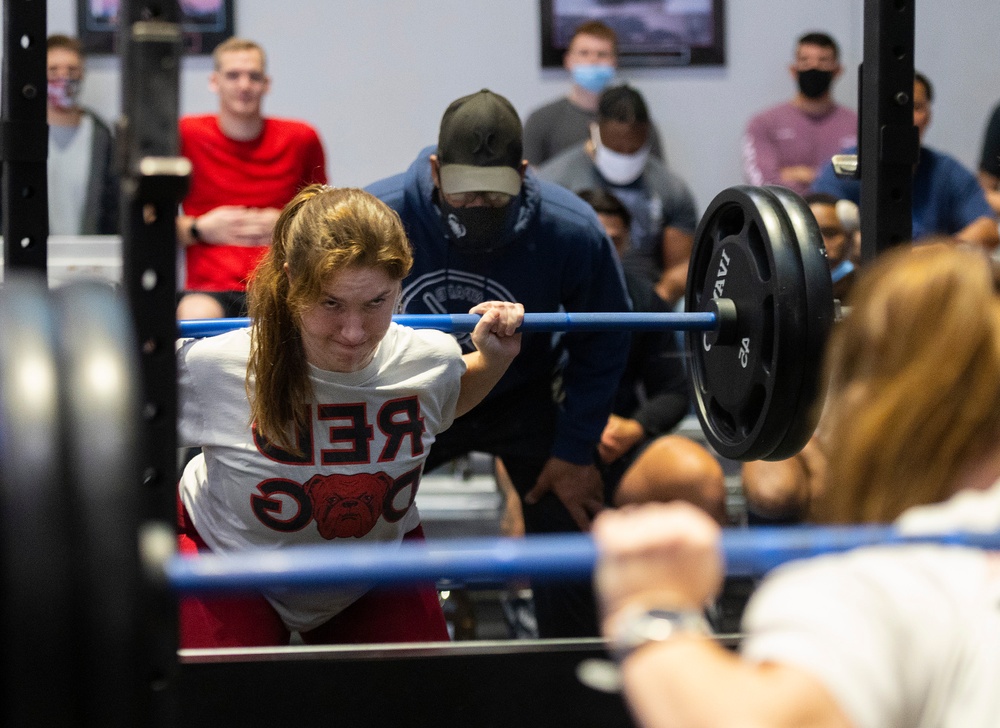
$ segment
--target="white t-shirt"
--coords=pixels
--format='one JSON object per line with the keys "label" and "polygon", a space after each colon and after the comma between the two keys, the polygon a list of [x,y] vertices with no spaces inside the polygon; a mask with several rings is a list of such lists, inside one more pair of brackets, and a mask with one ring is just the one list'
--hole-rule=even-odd
{"label": "white t-shirt", "polygon": [[[353,373],[332,373],[309,366],[314,393],[311,434],[302,441],[303,456],[288,454],[261,440],[250,427],[250,411],[244,383],[250,343],[249,328],[201,340],[180,342],[178,352],[180,446],[200,446],[204,452],[189,463],[180,481],[180,496],[201,536],[215,552],[267,549],[340,540],[397,542],[420,523],[414,501],[423,463],[436,436],[452,423],[465,365],[455,338],[441,332],[409,329],[392,324],[367,368]],[[292,630],[307,630],[319,626],[367,591],[360,589],[287,594],[281,589],[265,594]]]}
{"label": "white t-shirt", "polygon": [[[1000,553],[951,546],[917,545],[871,548],[789,564],[773,572],[752,599],[744,617],[743,657],[755,661],[794,665],[820,679],[857,728],[909,727],[920,728],[982,728],[1000,726]],[[976,528],[961,517],[984,509],[967,508],[970,497],[984,504],[1000,502],[1000,485],[987,493],[961,494],[959,507],[952,503],[921,509],[923,521],[929,511],[939,511],[934,530]],[[932,530],[918,527],[914,513],[900,520],[910,522],[909,532]],[[1000,520],[993,520],[992,530],[1000,529]]]}
{"label": "white t-shirt", "polygon": [[83,218],[83,209],[90,177],[94,127],[94,120],[85,113],[77,127],[50,127],[47,164],[49,209],[49,234],[54,235],[80,235]]}

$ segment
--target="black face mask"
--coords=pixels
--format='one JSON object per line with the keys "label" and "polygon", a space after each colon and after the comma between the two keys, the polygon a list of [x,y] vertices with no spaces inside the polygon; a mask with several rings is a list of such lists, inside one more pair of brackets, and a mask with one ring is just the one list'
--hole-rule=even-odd
{"label": "black face mask", "polygon": [[824,95],[828,90],[831,84],[834,75],[832,71],[826,71],[818,69],[811,69],[798,72],[798,83],[801,93],[808,98],[815,99]]}
{"label": "black face mask", "polygon": [[499,208],[487,207],[467,207],[459,208],[449,205],[442,195],[438,195],[438,202],[445,232],[458,251],[473,253],[488,253],[496,251],[505,246],[511,241],[520,205],[519,198],[515,197],[508,205]]}

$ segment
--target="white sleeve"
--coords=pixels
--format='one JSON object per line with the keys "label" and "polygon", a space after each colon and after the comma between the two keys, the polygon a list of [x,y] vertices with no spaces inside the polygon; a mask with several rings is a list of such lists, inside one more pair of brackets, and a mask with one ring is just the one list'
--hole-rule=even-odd
{"label": "white sleeve", "polygon": [[197,341],[193,339],[178,340],[176,354],[177,358],[178,406],[178,447],[196,447],[202,444],[205,422],[202,406],[206,403],[206,398],[198,395],[197,382],[191,371],[189,359],[192,349]]}
{"label": "white sleeve", "polygon": [[966,531],[991,533],[1000,530],[1000,481],[996,481],[990,488],[981,491],[970,489],[964,490],[953,496],[946,502],[910,508],[902,514],[895,524],[901,532],[912,535]]}
{"label": "white sleeve", "polygon": [[908,653],[905,626],[877,583],[868,583],[869,574],[855,574],[841,561],[822,558],[781,568],[767,579],[751,600],[744,618],[745,639],[741,650],[744,658],[756,662],[771,662],[796,667],[818,679],[857,728],[876,728],[903,724],[908,699],[906,683],[913,682],[903,661],[923,659]]}

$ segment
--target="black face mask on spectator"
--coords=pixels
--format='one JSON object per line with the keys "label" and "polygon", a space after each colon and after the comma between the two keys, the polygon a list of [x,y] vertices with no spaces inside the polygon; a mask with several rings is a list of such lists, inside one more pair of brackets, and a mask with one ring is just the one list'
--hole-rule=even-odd
{"label": "black face mask on spectator", "polygon": [[833,71],[826,71],[814,68],[798,72],[798,83],[801,93],[808,98],[813,99],[823,96],[828,90],[832,82],[833,76]]}
{"label": "black face mask on spectator", "polygon": [[495,251],[507,245],[512,240],[520,206],[520,197],[513,198],[510,203],[502,207],[455,207],[448,204],[443,195],[438,195],[438,203],[444,228],[456,249],[463,252],[478,253],[486,253]]}

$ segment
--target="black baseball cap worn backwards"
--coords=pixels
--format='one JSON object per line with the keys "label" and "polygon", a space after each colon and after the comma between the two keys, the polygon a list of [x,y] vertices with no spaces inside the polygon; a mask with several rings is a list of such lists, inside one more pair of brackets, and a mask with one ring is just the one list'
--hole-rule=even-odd
{"label": "black baseball cap worn backwards", "polygon": [[442,191],[446,194],[456,194],[466,192],[499,192],[517,196],[520,192],[521,182],[520,168],[523,155],[522,126],[517,112],[507,99],[486,89],[458,99],[450,104],[442,118],[439,134],[437,154],[440,164],[440,179]]}

